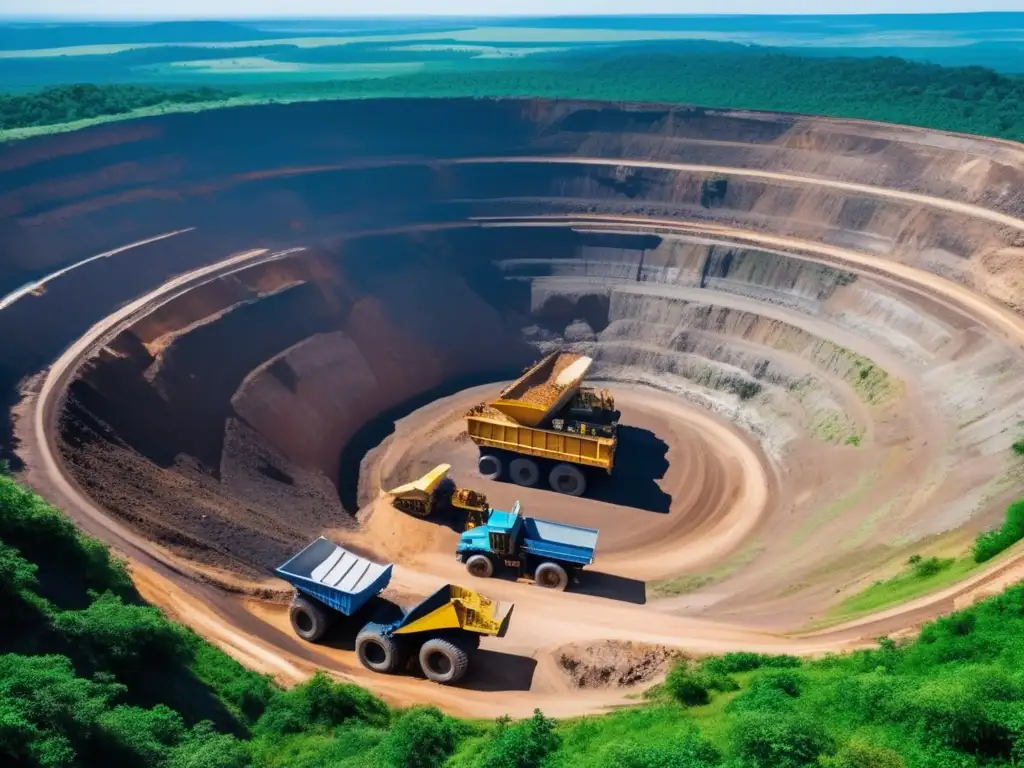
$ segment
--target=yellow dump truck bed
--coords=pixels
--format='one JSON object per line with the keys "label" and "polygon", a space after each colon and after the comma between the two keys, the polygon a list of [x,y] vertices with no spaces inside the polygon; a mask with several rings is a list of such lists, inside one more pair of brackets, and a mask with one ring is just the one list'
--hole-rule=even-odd
{"label": "yellow dump truck bed", "polygon": [[530,368],[519,378],[500,392],[497,399],[488,404],[519,424],[528,427],[537,427],[550,415],[564,405],[579,389],[581,382],[593,362],[591,358],[577,353],[553,352]]}
{"label": "yellow dump truck bed", "polygon": [[495,601],[477,592],[455,585],[448,584],[441,588],[412,609],[400,622],[393,632],[397,635],[455,629],[460,629],[478,634],[502,637],[506,632],[514,606],[510,605],[505,610]]}
{"label": "yellow dump truck bed", "polygon": [[536,457],[600,468],[610,473],[613,469],[616,439],[568,432],[531,428],[513,422],[500,414],[496,417],[485,407],[478,412],[467,415],[467,431],[471,439],[478,445]]}
{"label": "yellow dump truck bed", "polygon": [[451,468],[450,464],[445,463],[439,465],[418,479],[414,481],[385,492],[393,498],[398,499],[413,499],[424,502],[428,501],[438,486],[447,476]]}

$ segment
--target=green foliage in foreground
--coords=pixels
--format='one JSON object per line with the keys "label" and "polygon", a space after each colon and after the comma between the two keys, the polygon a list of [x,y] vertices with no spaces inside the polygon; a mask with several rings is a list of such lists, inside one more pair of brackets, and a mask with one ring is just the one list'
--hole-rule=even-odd
{"label": "green foliage in foreground", "polygon": [[55,124],[112,115],[124,115],[138,109],[160,105],[189,104],[222,100],[232,96],[228,92],[205,87],[171,90],[144,86],[124,85],[111,85],[105,86],[79,84],[47,88],[37,92],[23,95],[0,95],[0,130]]}
{"label": "green foliage in foreground", "polygon": [[1012,445],[1012,450],[1015,455],[1024,457],[1024,438],[1015,441]]}
{"label": "green foliage in foreground", "polygon": [[1024,538],[1024,499],[1020,499],[1008,507],[1005,520],[1000,528],[982,533],[977,537],[973,549],[974,560],[979,563],[984,562],[994,557],[1017,542]]}
{"label": "green foliage in foreground", "polygon": [[[480,723],[455,720],[429,706],[395,711],[360,687],[335,683],[322,673],[285,692],[140,602],[123,568],[99,543],[80,535],[67,519],[7,477],[0,476],[0,709],[0,764],[16,767],[141,766],[152,768],[317,768],[336,766],[380,768],[655,768],[914,768],[1019,765],[1024,755],[1024,586],[924,627],[918,640],[901,645],[884,638],[877,649],[806,662],[794,657],[739,653],[679,663],[643,704],[608,715],[556,722],[539,713],[519,722]],[[922,557],[909,565],[927,574],[945,566]]]}

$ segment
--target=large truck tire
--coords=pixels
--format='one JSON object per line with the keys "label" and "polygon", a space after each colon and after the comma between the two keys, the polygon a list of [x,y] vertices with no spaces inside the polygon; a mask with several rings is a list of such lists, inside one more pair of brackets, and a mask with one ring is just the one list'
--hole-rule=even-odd
{"label": "large truck tire", "polygon": [[490,480],[500,480],[504,469],[504,464],[500,456],[490,453],[479,455],[478,462],[478,470],[481,476]]}
{"label": "large truck tire", "polygon": [[587,485],[585,475],[579,467],[564,462],[555,466],[549,474],[549,483],[551,488],[557,492],[572,496],[579,497],[584,495]]}
{"label": "large truck tire", "polygon": [[355,642],[355,650],[361,664],[372,671],[385,674],[392,674],[400,672],[404,669],[407,659],[401,643],[392,636],[386,635],[384,625],[370,622],[357,635]]}
{"label": "large truck tire", "polygon": [[489,556],[485,554],[475,554],[468,559],[466,563],[467,571],[472,575],[479,578],[488,578],[492,577],[495,571],[495,567],[493,559]]}
{"label": "large truck tire", "polygon": [[434,638],[425,642],[421,647],[419,654],[419,660],[422,671],[427,678],[435,682],[449,685],[458,682],[465,674],[469,666],[469,652],[458,643],[443,638]]}
{"label": "large truck tire", "polygon": [[534,575],[534,579],[537,584],[542,587],[559,591],[564,591],[568,585],[569,581],[569,576],[565,569],[557,563],[553,562],[544,562],[539,565],[535,571]]}
{"label": "large truck tire", "polygon": [[290,606],[289,615],[293,629],[298,636],[306,641],[316,643],[327,633],[333,623],[334,615],[332,611],[318,601],[301,595],[296,595]]}
{"label": "large truck tire", "polygon": [[518,458],[511,461],[509,465],[509,475],[512,482],[520,486],[527,487],[533,487],[537,485],[540,477],[540,471],[535,461],[527,458]]}

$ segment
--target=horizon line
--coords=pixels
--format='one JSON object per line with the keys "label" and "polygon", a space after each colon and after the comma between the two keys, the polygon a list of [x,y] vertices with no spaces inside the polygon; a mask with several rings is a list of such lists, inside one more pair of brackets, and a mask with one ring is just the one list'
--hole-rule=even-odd
{"label": "horizon line", "polygon": [[927,17],[931,16],[1004,15],[1024,15],[1024,10],[989,10],[978,10],[914,12],[900,11],[878,11],[859,13],[825,11],[813,13],[734,12],[706,13],[611,13],[590,14],[586,13],[537,14],[505,13],[473,15],[438,12],[415,14],[391,14],[351,13],[343,15],[321,14],[290,16],[274,16],[233,14],[204,16],[163,14],[139,15],[99,14],[94,13],[8,14],[0,10],[0,20],[43,21],[75,20],[80,21],[209,21],[318,21],[460,19],[470,20],[509,19],[561,19],[584,18],[594,19],[649,18],[709,18],[762,17],[791,18],[840,17],[858,18],[883,16]]}

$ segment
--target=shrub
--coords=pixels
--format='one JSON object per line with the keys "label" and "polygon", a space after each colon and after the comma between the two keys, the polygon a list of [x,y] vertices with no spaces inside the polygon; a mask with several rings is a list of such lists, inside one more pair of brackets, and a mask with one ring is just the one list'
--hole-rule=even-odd
{"label": "shrub", "polygon": [[197,677],[209,686],[220,693],[220,697],[250,722],[254,722],[262,715],[271,699],[276,695],[277,689],[270,676],[250,671],[236,661],[202,639],[192,631],[180,628],[181,637],[190,650],[192,657],[191,666]]}
{"label": "shrub", "polygon": [[719,692],[731,692],[740,690],[740,685],[734,678],[727,674],[717,673],[710,673],[702,670],[706,681],[707,687],[711,690]]}
{"label": "shrub", "polygon": [[824,762],[827,768],[906,768],[905,762],[899,754],[889,749],[860,742],[852,742],[848,744],[833,757]]}
{"label": "shrub", "polygon": [[458,724],[433,707],[419,707],[410,710],[395,722],[380,746],[380,755],[385,766],[396,768],[434,768],[442,764],[455,750],[458,740]]}
{"label": "shrub", "polygon": [[117,755],[116,760],[118,764],[155,766],[162,764],[169,755],[170,749],[182,741],[186,729],[181,716],[164,705],[158,705],[149,710],[131,706],[119,706],[102,714],[98,721],[103,730],[111,754]]}
{"label": "shrub", "polygon": [[752,713],[746,715],[735,724],[731,734],[734,747],[738,756],[757,768],[797,768],[816,764],[820,756],[831,748],[830,739],[820,726],[802,717]]}
{"label": "shrub", "polygon": [[[94,589],[99,592],[112,591],[124,598],[135,593],[123,564],[112,557],[108,548],[97,540],[81,534],[70,520],[36,494],[18,485],[11,477],[0,475],[0,540],[20,550],[23,557],[43,567],[56,566],[66,576],[72,577],[84,594],[86,589]],[[44,575],[40,572],[39,579],[45,582]],[[68,586],[66,577],[63,586]]]}
{"label": "shrub", "polygon": [[172,750],[164,768],[250,768],[252,763],[247,746],[230,735],[218,733],[206,722],[199,724],[187,733],[183,741]]}
{"label": "shrub", "polygon": [[960,751],[994,756],[1010,752],[1014,736],[997,719],[992,717],[992,709],[984,694],[976,689],[971,691],[957,680],[934,681],[921,688],[913,705],[925,732],[944,745]]}
{"label": "shrub", "polygon": [[531,718],[513,724],[506,718],[499,719],[497,728],[480,764],[481,768],[541,768],[546,758],[558,749],[561,743],[560,736],[554,731],[555,721],[547,718],[537,708]]}
{"label": "shrub", "polygon": [[789,670],[770,670],[758,675],[751,683],[751,690],[768,690],[777,691],[792,698],[799,697],[805,682],[805,678],[802,674]]}
{"label": "shrub", "polygon": [[665,689],[674,700],[687,706],[696,706],[708,704],[710,700],[709,679],[705,674],[687,669],[685,663],[681,663],[674,666],[667,676],[664,685]]}
{"label": "shrub", "polygon": [[[916,693],[917,683],[913,678],[891,674],[881,669],[876,671],[858,675],[840,674],[827,689],[827,699],[831,702],[841,702],[844,710],[859,722],[868,724],[885,723],[903,717]],[[819,692],[815,698],[819,700],[823,692]]]}
{"label": "shrub", "polygon": [[948,558],[939,558],[934,556],[922,559],[920,555],[915,555],[910,558],[908,562],[911,566],[914,577],[922,579],[930,577],[937,574],[950,567],[954,563],[954,559]]}
{"label": "shrub", "polygon": [[110,671],[124,675],[139,671],[148,666],[186,657],[187,651],[173,625],[155,608],[122,604],[120,598],[106,592],[84,610],[59,612],[52,618],[53,626],[66,636],[76,656],[86,661],[95,669]]}
{"label": "shrub", "polygon": [[0,656],[0,753],[14,760],[14,764],[55,766],[71,764],[80,748],[96,740],[100,733],[97,721],[113,700],[125,691],[124,686],[97,682],[76,676],[70,660],[61,656],[26,656],[10,654]]}
{"label": "shrub", "polygon": [[712,768],[720,764],[722,758],[714,746],[694,732],[691,732],[670,743],[658,743],[654,744],[638,741],[614,744],[607,752],[606,759],[602,762],[610,768],[664,768],[668,766],[675,768]]}
{"label": "shrub", "polygon": [[1006,515],[1006,519],[1001,527],[995,530],[984,532],[977,537],[973,549],[973,555],[975,562],[982,563],[994,557],[1020,540],[1024,537],[1024,499],[1020,499],[1009,506]]}
{"label": "shrub", "polygon": [[21,624],[31,612],[30,605],[33,601],[33,592],[38,586],[36,565],[23,558],[18,551],[0,541],[0,624],[12,629],[17,624]]}
{"label": "shrub", "polygon": [[1007,537],[1003,535],[1002,531],[997,529],[979,534],[975,541],[972,550],[973,557],[976,563],[983,563],[993,558],[1014,543],[1009,541]]}
{"label": "shrub", "polygon": [[256,725],[256,732],[274,734],[290,734],[318,728],[331,728],[353,719],[380,726],[386,725],[391,717],[386,705],[367,691],[354,685],[334,683],[323,670],[318,670],[310,680],[274,697]]}
{"label": "shrub", "polygon": [[781,670],[767,670],[757,675],[751,682],[748,690],[727,705],[726,712],[756,712],[788,710],[801,694],[805,681],[801,673],[791,670],[783,669]]}
{"label": "shrub", "polygon": [[1012,450],[1015,455],[1020,456],[1024,456],[1024,437],[1015,441],[1012,445]]}
{"label": "shrub", "polygon": [[738,673],[751,671],[762,668],[791,668],[801,666],[801,659],[788,655],[772,655],[749,652],[731,652],[718,657],[706,659],[701,666],[703,670],[710,673]]}

